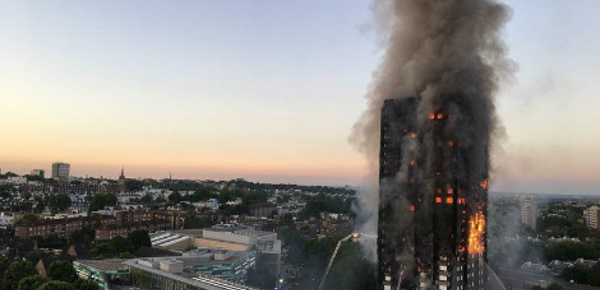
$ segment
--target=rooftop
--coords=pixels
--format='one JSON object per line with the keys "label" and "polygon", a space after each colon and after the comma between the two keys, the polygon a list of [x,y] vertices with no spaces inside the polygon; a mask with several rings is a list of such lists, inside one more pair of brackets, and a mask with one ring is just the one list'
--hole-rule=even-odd
{"label": "rooftop", "polygon": [[138,264],[138,259],[132,259],[124,262],[124,264],[130,267],[145,271],[170,279],[178,281],[199,289],[214,290],[258,290],[258,289],[230,282],[225,280],[204,276],[194,276],[187,274],[177,274],[168,272]]}
{"label": "rooftop", "polygon": [[115,271],[126,268],[123,263],[126,260],[122,259],[110,259],[106,260],[79,260],[75,261],[102,271]]}

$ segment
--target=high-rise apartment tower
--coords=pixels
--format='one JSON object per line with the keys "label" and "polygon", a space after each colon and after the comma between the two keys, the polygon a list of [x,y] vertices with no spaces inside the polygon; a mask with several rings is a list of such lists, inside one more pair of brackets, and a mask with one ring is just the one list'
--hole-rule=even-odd
{"label": "high-rise apartment tower", "polygon": [[438,104],[429,112],[419,112],[419,99],[415,98],[386,99],[381,112],[380,178],[378,238],[378,290],[405,289],[483,289],[486,278],[486,228],[487,174],[487,142],[467,144],[447,127],[454,125],[455,117],[448,113],[448,105]]}
{"label": "high-rise apartment tower", "polygon": [[52,178],[68,179],[70,175],[70,164],[66,163],[58,162],[56,162],[52,164]]}

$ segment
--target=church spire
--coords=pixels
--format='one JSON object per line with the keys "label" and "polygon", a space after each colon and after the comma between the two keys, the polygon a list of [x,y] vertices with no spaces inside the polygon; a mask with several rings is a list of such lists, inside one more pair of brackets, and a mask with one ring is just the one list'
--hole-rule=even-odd
{"label": "church spire", "polygon": [[123,165],[119,179],[122,180],[126,179],[125,178],[124,171],[124,167]]}

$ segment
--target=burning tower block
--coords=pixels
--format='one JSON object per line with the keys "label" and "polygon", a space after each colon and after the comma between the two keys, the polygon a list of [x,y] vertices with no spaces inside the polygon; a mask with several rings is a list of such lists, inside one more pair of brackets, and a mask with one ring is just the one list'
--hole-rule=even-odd
{"label": "burning tower block", "polygon": [[378,240],[378,290],[395,289],[483,289],[486,282],[486,215],[488,163],[488,142],[485,136],[477,136],[461,126],[467,119],[459,115],[455,101],[461,98],[451,97],[437,97],[438,104],[431,104],[429,112],[422,113],[418,98],[389,99],[384,102],[381,115],[380,177]]}

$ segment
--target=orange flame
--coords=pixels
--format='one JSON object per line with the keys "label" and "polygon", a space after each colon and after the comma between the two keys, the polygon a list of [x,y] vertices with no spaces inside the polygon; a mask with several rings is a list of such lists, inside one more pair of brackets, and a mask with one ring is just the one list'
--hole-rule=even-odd
{"label": "orange flame", "polygon": [[487,190],[488,188],[488,183],[489,185],[488,179],[484,179],[484,181],[482,181],[480,185],[481,185],[482,188]]}
{"label": "orange flame", "polygon": [[470,227],[469,231],[468,248],[468,254],[480,254],[484,252],[485,248],[484,241],[483,241],[485,230],[485,219],[483,213],[478,212],[470,217],[469,223]]}

